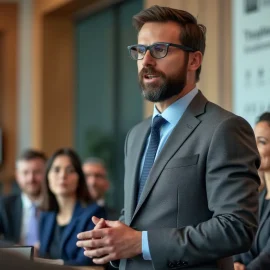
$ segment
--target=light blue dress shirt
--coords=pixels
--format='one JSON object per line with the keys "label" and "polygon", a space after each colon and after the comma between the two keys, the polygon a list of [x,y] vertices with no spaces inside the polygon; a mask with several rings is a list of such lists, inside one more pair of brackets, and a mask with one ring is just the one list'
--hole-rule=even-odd
{"label": "light blue dress shirt", "polygon": [[[161,115],[165,119],[167,120],[167,123],[162,126],[160,132],[160,142],[157,151],[155,160],[159,154],[164,146],[168,138],[189,105],[192,100],[198,93],[198,89],[196,87],[183,97],[179,99],[172,104],[161,114],[154,105],[154,110],[153,114],[152,119],[157,115]],[[151,256],[149,248],[147,231],[142,231],[142,246],[143,258],[146,260],[151,260]],[[144,153],[141,162],[140,171],[141,175],[146,154],[149,144],[151,135],[149,135]]]}

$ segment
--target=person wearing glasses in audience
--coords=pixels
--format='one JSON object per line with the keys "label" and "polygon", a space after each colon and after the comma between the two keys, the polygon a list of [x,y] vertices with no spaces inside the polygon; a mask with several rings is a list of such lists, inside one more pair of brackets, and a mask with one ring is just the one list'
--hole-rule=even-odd
{"label": "person wearing glasses in audience", "polygon": [[115,210],[107,205],[105,199],[106,192],[108,191],[110,187],[110,183],[108,179],[108,173],[104,162],[102,159],[95,157],[89,157],[84,161],[83,166],[83,170],[85,177],[89,193],[92,199],[99,205],[104,207],[106,212],[106,218],[110,220],[117,220],[119,217],[119,215],[116,210]]}
{"label": "person wearing glasses in audience", "polygon": [[259,118],[255,126],[255,133],[257,145],[261,158],[261,165],[259,171],[262,181],[262,186],[263,188],[260,193],[260,197],[259,226],[255,239],[251,248],[248,252],[237,255],[234,258],[234,270],[269,270],[270,268],[270,200],[270,112],[264,112]]}
{"label": "person wearing glasses in audience", "polygon": [[140,85],[144,98],[154,103],[153,116],[140,123],[130,130],[126,137],[125,148],[124,211],[120,221],[114,221],[92,218],[96,226],[94,230],[82,232],[78,236],[77,246],[86,248],[85,254],[98,264],[102,264],[120,259],[120,269],[130,270],[169,269],[233,269],[232,255],[250,249],[257,227],[258,187],[260,182],[257,172],[260,162],[253,131],[249,124],[243,119],[208,101],[196,85],[200,77],[201,65],[205,49],[206,27],[197,23],[197,19],[188,12],[167,7],[154,6],[142,11],[133,18],[133,22],[138,32],[138,44],[127,47],[130,55],[137,63]]}
{"label": "person wearing glasses in audience", "polygon": [[63,148],[58,150],[49,158],[45,174],[42,209],[46,211],[41,213],[40,220],[40,240],[39,255],[41,258],[52,259],[52,262],[70,265],[92,265],[93,263],[91,259],[84,256],[83,249],[76,247],[77,234],[84,230],[90,230],[94,228],[92,217],[97,215],[100,218],[105,218],[105,213],[104,208],[94,203],[88,193],[86,184],[79,157],[72,149],[67,148]]}

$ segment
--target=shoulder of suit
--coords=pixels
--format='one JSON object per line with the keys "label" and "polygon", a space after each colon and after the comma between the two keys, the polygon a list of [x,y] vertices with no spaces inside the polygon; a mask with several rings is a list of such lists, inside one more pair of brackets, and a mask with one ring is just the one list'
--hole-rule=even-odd
{"label": "shoulder of suit", "polygon": [[210,118],[211,119],[216,119],[217,121],[229,119],[243,119],[243,118],[225,109],[214,103],[208,101],[206,105],[205,112],[205,116]]}
{"label": "shoulder of suit", "polygon": [[151,124],[152,118],[152,116],[151,116],[147,118],[134,126],[130,129],[129,133],[131,133],[135,131],[135,132],[142,129],[149,128]]}
{"label": "shoulder of suit", "polygon": [[12,203],[13,202],[21,198],[21,195],[19,194],[11,194],[13,195],[9,195],[1,197],[0,202],[1,200],[1,203],[5,205],[6,204]]}

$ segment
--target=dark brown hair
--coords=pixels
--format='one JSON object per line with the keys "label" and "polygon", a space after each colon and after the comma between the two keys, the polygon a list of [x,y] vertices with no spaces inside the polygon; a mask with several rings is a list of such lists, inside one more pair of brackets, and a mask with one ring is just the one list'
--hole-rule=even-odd
{"label": "dark brown hair", "polygon": [[88,192],[84,175],[82,169],[81,162],[79,157],[75,151],[69,148],[62,148],[58,150],[49,158],[49,159],[47,163],[45,174],[45,181],[43,181],[43,201],[41,207],[42,210],[49,211],[54,211],[58,212],[59,211],[59,207],[55,196],[51,191],[49,188],[48,177],[48,175],[54,162],[57,157],[61,156],[65,156],[69,157],[73,167],[78,175],[79,181],[78,180],[78,185],[76,193],[77,199],[78,200],[83,204],[88,204],[92,202],[91,198]]}
{"label": "dark brown hair", "polygon": [[[179,24],[181,28],[181,33],[179,38],[182,45],[184,45],[202,53],[204,55],[206,44],[206,27],[202,24],[198,24],[197,19],[191,14],[183,10],[180,10],[167,7],[163,7],[155,5],[147,9],[143,10],[134,16],[133,17],[133,24],[137,31],[139,32],[145,23],[150,22],[167,22],[171,21],[175,22]],[[196,81],[198,82],[200,77],[201,65],[196,71]]]}
{"label": "dark brown hair", "polygon": [[256,123],[262,122],[263,121],[268,122],[269,126],[270,124],[270,112],[265,112],[261,115],[260,115]]}
{"label": "dark brown hair", "polygon": [[22,161],[28,161],[36,159],[40,159],[44,161],[45,163],[47,159],[45,154],[42,152],[37,150],[31,149],[27,149],[25,150],[18,156],[17,161],[17,162]]}

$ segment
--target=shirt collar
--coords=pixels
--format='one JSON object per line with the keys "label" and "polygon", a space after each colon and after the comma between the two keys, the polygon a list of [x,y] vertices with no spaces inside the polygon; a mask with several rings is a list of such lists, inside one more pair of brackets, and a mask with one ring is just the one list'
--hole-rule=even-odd
{"label": "shirt collar", "polygon": [[105,205],[105,201],[104,198],[100,198],[102,199],[97,200],[97,204],[102,207],[106,206]]}
{"label": "shirt collar", "polygon": [[39,206],[41,202],[41,200],[40,199],[36,201],[34,201],[34,202],[30,200],[28,196],[24,193],[21,194],[23,208],[25,209],[29,209],[31,208],[33,204],[37,206]]}
{"label": "shirt collar", "polygon": [[196,87],[184,96],[177,100],[173,103],[161,114],[160,113],[156,107],[155,105],[154,108],[152,119],[153,120],[156,115],[160,115],[165,119],[171,124],[174,126],[177,124],[180,119],[190,103],[195,96],[197,95],[198,91],[197,87]]}

